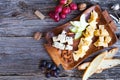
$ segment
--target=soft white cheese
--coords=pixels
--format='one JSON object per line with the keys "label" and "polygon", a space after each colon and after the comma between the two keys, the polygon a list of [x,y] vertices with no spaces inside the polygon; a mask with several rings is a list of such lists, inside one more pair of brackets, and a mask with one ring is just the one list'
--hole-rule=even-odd
{"label": "soft white cheese", "polygon": [[73,46],[67,45],[66,44],[65,50],[73,50]]}
{"label": "soft white cheese", "polygon": [[54,42],[53,45],[53,47],[63,50],[65,49],[65,45],[61,43],[57,42]]}
{"label": "soft white cheese", "polygon": [[66,39],[65,39],[68,44],[71,45],[73,44],[73,38],[72,37],[68,37],[67,35]]}
{"label": "soft white cheese", "polygon": [[[73,46],[70,45],[73,45],[73,38],[68,36],[66,36],[66,32],[67,33],[64,29],[62,32],[62,33],[57,36],[52,37],[53,43],[53,45],[52,46],[61,50],[73,50]],[[67,44],[66,45],[66,43],[67,43]]]}
{"label": "soft white cheese", "polygon": [[61,34],[66,34],[67,33],[64,29]]}
{"label": "soft white cheese", "polygon": [[57,36],[53,36],[55,37],[52,37],[53,42],[59,41]]}
{"label": "soft white cheese", "polygon": [[52,46],[56,48],[60,48],[58,47],[59,43],[59,42],[54,42]]}
{"label": "soft white cheese", "polygon": [[64,34],[59,34],[58,37],[58,41],[59,39],[60,43],[65,43],[66,42],[65,38],[66,40],[66,35]]}

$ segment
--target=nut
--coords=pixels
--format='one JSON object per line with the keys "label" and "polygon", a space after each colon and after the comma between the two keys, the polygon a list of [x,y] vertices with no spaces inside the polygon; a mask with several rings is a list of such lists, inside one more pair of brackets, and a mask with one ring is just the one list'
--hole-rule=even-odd
{"label": "nut", "polygon": [[63,50],[61,54],[62,59],[63,57],[64,62],[68,63],[72,63],[73,62],[73,58],[71,52],[72,51]]}
{"label": "nut", "polygon": [[36,32],[34,35],[34,39],[36,40],[40,40],[41,36],[42,38],[42,33],[40,32]]}
{"label": "nut", "polygon": [[87,5],[86,3],[81,3],[79,4],[78,5],[78,9],[81,11],[86,9]]}

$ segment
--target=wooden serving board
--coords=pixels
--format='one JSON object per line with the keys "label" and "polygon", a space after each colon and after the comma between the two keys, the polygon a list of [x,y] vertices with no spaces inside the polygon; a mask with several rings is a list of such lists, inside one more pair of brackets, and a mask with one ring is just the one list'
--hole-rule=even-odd
{"label": "wooden serving board", "polygon": [[[48,43],[44,45],[48,53],[56,64],[58,66],[61,64],[65,70],[69,70],[75,68],[77,66],[83,61],[91,55],[96,52],[103,49],[103,47],[96,47],[92,44],[98,39],[97,37],[93,37],[93,42],[89,47],[89,49],[86,54],[83,58],[79,58],[79,60],[77,61],[73,61],[75,62],[68,64],[70,63],[67,63],[62,59],[61,54],[61,50],[55,49],[57,48],[52,47],[52,37],[61,33],[63,29],[64,30],[69,30],[67,29],[71,26],[70,22],[69,22],[65,24],[57,27],[52,30],[48,32],[47,31],[46,38],[46,39]],[[97,18],[98,25],[105,25],[105,29],[109,32],[109,34],[112,38],[111,42],[107,45],[112,46],[116,41],[117,43],[117,38],[114,32],[114,31],[118,30],[117,29],[111,18],[110,18],[108,13],[106,12],[108,11],[102,11],[100,7],[98,6],[100,5],[95,5],[91,7],[84,11],[85,12],[81,13],[86,15],[86,19],[88,19],[90,16],[91,11],[95,10],[98,14],[99,16],[98,20]],[[76,40],[74,40],[74,46],[76,50],[78,44],[79,44],[80,39]],[[78,16],[78,17],[73,20],[79,20],[80,16]]]}

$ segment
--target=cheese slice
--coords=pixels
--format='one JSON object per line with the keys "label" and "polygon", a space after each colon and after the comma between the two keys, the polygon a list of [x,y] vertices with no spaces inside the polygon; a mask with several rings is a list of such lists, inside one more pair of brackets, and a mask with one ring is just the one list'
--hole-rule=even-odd
{"label": "cheese slice", "polygon": [[52,46],[59,49],[64,50],[65,49],[65,45],[61,43],[57,42],[54,42]]}
{"label": "cheese slice", "polygon": [[59,39],[60,43],[65,43],[66,42],[65,38],[66,40],[66,35],[64,34],[59,34],[58,37],[58,41]]}
{"label": "cheese slice", "polygon": [[78,61],[80,57],[81,58],[87,53],[83,52],[79,54],[75,53],[73,53],[74,60],[77,61]]}
{"label": "cheese slice", "polygon": [[[95,73],[101,73],[103,70],[111,68],[120,64],[120,59],[104,59],[100,64],[97,69]],[[90,64],[90,62],[85,62],[87,63],[84,63],[79,66],[78,67],[79,70],[85,70]]]}
{"label": "cheese slice", "polygon": [[67,33],[64,29],[61,34],[66,34]]}
{"label": "cheese slice", "polygon": [[98,70],[102,70],[106,69],[111,68],[120,64],[120,59],[104,59],[100,64],[97,69]]}
{"label": "cheese slice", "polygon": [[53,42],[59,41],[59,40],[57,36],[53,36],[55,37],[52,37]]}
{"label": "cheese slice", "polygon": [[73,43],[73,39],[74,38],[70,37],[67,36],[65,40],[69,45],[72,45]]}
{"label": "cheese slice", "polygon": [[86,70],[83,76],[82,80],[86,80],[93,74],[94,74],[102,61],[107,53],[107,52],[108,51],[104,52],[97,56],[90,64]]}
{"label": "cheese slice", "polygon": [[65,50],[73,50],[73,46],[67,45],[65,48]]}

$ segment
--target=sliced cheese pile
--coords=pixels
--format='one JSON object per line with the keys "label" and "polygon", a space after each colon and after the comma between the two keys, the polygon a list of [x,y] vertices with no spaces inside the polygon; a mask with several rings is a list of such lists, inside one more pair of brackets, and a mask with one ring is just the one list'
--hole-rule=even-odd
{"label": "sliced cheese pile", "polygon": [[99,25],[99,29],[95,30],[95,36],[98,36],[100,38],[93,44],[97,47],[99,46],[108,47],[109,42],[110,44],[111,38],[108,32],[104,27],[106,26],[102,25]]}
{"label": "sliced cheese pile", "polygon": [[80,40],[80,42],[78,46],[78,50],[76,51],[74,51],[73,56],[75,61],[78,61],[78,59],[84,57],[84,56],[89,48],[90,44],[92,43],[92,39],[94,36],[94,32],[97,27],[96,24],[98,23],[96,21],[98,17],[98,14],[94,11],[92,11],[91,14],[91,16],[89,20],[88,19],[89,25],[85,30],[85,32],[83,32],[83,36]]}
{"label": "sliced cheese pile", "polygon": [[61,50],[73,50],[73,45],[72,47],[73,43],[73,38],[66,35],[66,31],[63,30],[62,33],[57,36],[52,37],[53,43],[53,45],[52,46]]}

